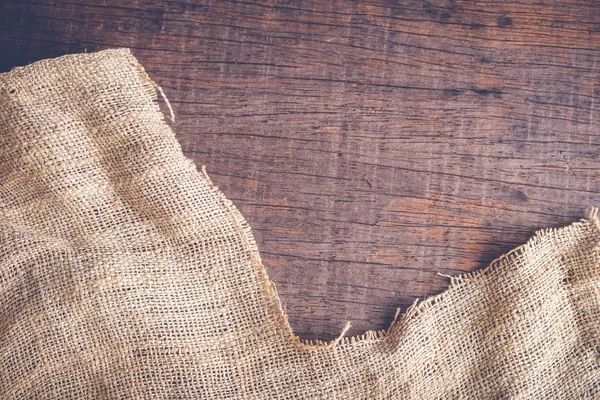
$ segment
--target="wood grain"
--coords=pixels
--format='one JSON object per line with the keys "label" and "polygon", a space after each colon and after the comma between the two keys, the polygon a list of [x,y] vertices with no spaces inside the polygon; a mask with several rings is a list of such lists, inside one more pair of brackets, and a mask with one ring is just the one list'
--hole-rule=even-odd
{"label": "wood grain", "polygon": [[600,9],[594,1],[359,1],[208,1],[4,0],[0,15],[0,70],[68,53],[129,46],[156,82],[163,87],[178,117],[174,126],[185,153],[207,169],[214,182],[235,202],[252,226],[270,277],[275,281],[293,327],[301,337],[327,339],[337,336],[347,319],[354,323],[350,335],[388,327],[398,306],[406,309],[414,300],[441,292],[449,280],[435,273],[455,274],[479,268],[527,239],[536,229],[564,225],[585,216],[588,205],[600,205],[598,100],[600,93]]}

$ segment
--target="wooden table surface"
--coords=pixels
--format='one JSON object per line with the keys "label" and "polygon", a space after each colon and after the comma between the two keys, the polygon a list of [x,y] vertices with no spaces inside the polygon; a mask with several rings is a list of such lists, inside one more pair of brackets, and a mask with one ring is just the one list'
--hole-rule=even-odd
{"label": "wooden table surface", "polygon": [[405,310],[414,300],[442,292],[450,280],[435,273],[451,275],[480,268],[501,254],[526,241],[539,228],[563,226],[586,216],[587,207],[600,204],[600,119],[600,6],[593,1],[476,1],[472,0],[398,1],[225,1],[5,0],[0,3],[0,70],[63,54],[128,46],[167,95],[177,116],[174,128],[186,154],[207,169],[212,179],[239,208],[253,228],[270,277],[275,281],[295,332],[305,339],[330,339],[338,335],[347,319],[354,323],[349,335],[387,328],[398,306]]}

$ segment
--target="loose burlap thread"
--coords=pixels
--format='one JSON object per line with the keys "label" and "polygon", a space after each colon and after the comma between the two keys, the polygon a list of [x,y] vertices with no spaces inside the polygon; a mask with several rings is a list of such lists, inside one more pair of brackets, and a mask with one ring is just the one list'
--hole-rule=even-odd
{"label": "loose burlap thread", "polygon": [[251,232],[243,217],[207,176],[186,158],[157,104],[156,87],[127,48],[44,60],[0,75],[0,399],[456,399],[460,398],[571,399],[600,397],[599,255],[600,227],[595,207],[588,218],[562,228],[540,230],[525,244],[504,255],[482,270],[451,278],[446,292],[415,304],[387,330],[326,342],[305,342],[293,334],[273,284],[267,276]]}

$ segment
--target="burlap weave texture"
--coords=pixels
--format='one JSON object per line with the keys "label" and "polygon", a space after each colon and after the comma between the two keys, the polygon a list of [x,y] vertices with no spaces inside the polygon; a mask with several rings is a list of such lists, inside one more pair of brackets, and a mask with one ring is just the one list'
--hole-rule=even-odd
{"label": "burlap weave texture", "polygon": [[540,230],[528,242],[479,271],[452,278],[449,288],[440,295],[417,303],[387,330],[325,343],[304,343],[293,334],[273,286],[266,274],[250,229],[241,215],[194,163],[185,157],[156,100],[156,88],[129,50],[121,49],[44,60],[0,75],[0,399],[459,399],[576,399],[600,397],[600,296],[599,258],[600,228],[595,208],[588,218],[562,228]]}

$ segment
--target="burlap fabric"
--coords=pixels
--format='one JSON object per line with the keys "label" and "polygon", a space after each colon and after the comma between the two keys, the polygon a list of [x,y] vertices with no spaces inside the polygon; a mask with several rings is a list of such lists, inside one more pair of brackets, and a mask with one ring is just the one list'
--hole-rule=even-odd
{"label": "burlap fabric", "polygon": [[450,399],[461,398],[576,399],[600,397],[600,302],[599,255],[600,229],[595,208],[589,218],[560,229],[541,230],[524,245],[497,259],[485,269],[454,278],[444,293],[416,304],[387,330],[328,342],[307,343],[298,339],[290,328],[272,283],[267,277],[249,227],[234,206],[183,153],[156,102],[156,89],[130,51],[122,49],[46,60],[0,75],[0,399],[274,399]]}

